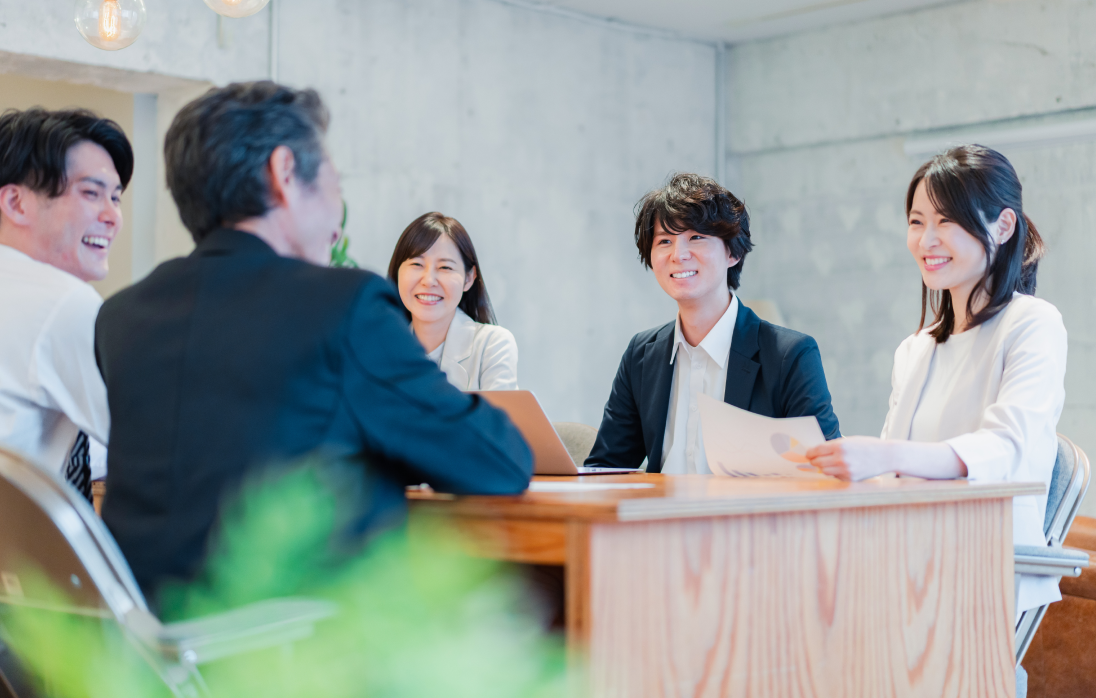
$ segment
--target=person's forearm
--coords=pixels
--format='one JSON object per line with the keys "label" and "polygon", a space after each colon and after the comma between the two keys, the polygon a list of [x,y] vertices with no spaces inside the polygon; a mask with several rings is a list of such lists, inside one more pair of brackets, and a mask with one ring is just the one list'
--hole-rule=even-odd
{"label": "person's forearm", "polygon": [[891,459],[895,466],[895,471],[902,475],[932,479],[953,479],[967,476],[967,467],[947,443],[926,443],[903,441],[890,441]]}

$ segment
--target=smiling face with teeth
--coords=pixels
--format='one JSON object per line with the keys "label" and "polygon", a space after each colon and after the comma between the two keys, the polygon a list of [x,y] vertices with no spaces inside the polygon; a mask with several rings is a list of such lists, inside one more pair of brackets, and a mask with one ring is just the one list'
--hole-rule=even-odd
{"label": "smiling face with teeth", "polygon": [[23,185],[8,185],[0,189],[0,206],[7,221],[26,233],[24,251],[33,258],[63,270],[85,281],[100,281],[107,276],[109,248],[122,226],[121,202],[122,184],[111,157],[103,147],[89,141],[83,141],[69,149],[66,155],[65,188],[59,196],[53,197]]}
{"label": "smiling face with teeth", "polygon": [[463,295],[472,285],[476,278],[476,268],[466,270],[458,247],[449,236],[442,234],[432,246],[421,255],[404,260],[398,270],[397,286],[403,304],[411,314],[417,335],[422,336],[419,330],[424,326],[435,325],[447,329],[453,318]]}
{"label": "smiling face with teeth", "polygon": [[739,259],[732,256],[723,240],[717,237],[690,231],[675,233],[664,228],[659,220],[654,223],[654,231],[651,253],[651,267],[664,291],[681,305],[709,304],[725,309],[729,302],[728,269],[737,264]]}
{"label": "smiling face with teeth", "polygon": [[920,268],[925,285],[932,291],[950,290],[956,307],[966,307],[966,300],[985,274],[987,257],[983,243],[959,225],[938,211],[932,201],[923,180],[915,190],[908,220],[907,246]]}

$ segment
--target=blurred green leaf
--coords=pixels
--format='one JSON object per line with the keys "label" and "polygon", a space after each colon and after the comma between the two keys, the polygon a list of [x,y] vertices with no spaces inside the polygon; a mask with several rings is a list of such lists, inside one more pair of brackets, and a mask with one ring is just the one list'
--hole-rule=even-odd
{"label": "blurred green leaf", "polygon": [[[313,461],[247,482],[234,504],[226,508],[202,579],[190,585],[172,587],[162,597],[164,619],[194,618],[229,610],[255,601],[283,596],[304,596],[335,601],[341,613],[318,624],[314,635],[290,647],[254,652],[203,665],[202,672],[214,696],[341,698],[345,697],[548,698],[570,695],[561,640],[547,637],[531,615],[519,580],[500,564],[467,556],[451,527],[435,519],[416,520],[412,536],[404,528],[380,536],[357,552],[349,552],[340,531],[354,516],[353,506],[369,493],[360,471]],[[50,695],[59,698],[154,698],[167,693],[113,623],[58,613],[9,607],[3,623],[10,645],[36,673],[49,679]]]}

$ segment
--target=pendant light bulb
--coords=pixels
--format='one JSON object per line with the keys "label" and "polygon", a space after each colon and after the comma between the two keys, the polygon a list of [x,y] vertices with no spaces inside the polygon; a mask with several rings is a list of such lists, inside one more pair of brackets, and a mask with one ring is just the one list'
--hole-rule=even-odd
{"label": "pendant light bulb", "polygon": [[143,0],[76,0],[74,20],[81,35],[92,45],[104,50],[117,50],[130,45],[136,40],[144,26],[146,18],[146,10]]}
{"label": "pendant light bulb", "polygon": [[248,16],[256,13],[263,9],[271,0],[204,0],[206,5],[222,16],[233,18],[239,18]]}

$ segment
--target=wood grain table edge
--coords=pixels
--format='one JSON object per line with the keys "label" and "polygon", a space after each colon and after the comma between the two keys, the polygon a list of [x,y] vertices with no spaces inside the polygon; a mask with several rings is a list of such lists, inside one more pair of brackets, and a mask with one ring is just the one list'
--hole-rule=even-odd
{"label": "wood grain table edge", "polygon": [[1046,493],[1043,483],[969,483],[953,481],[921,481],[900,486],[891,484],[855,483],[844,488],[830,486],[817,491],[751,492],[674,495],[636,496],[637,490],[627,491],[630,496],[585,493],[555,494],[529,493],[517,496],[460,496],[412,491],[407,494],[413,512],[463,518],[537,520],[581,520],[591,522],[632,522],[807,511],[929,504],[949,502],[1012,498]]}
{"label": "wood grain table edge", "polygon": [[714,498],[689,501],[650,498],[621,500],[617,506],[617,521],[624,522],[751,515],[756,514],[802,512],[932,504],[993,499],[1010,499],[1014,497],[1045,494],[1046,489],[1041,483],[981,483],[975,486],[960,488],[889,490],[884,498],[877,493],[858,491],[829,491],[813,500],[800,496],[790,497],[782,493],[764,497],[738,498]]}

